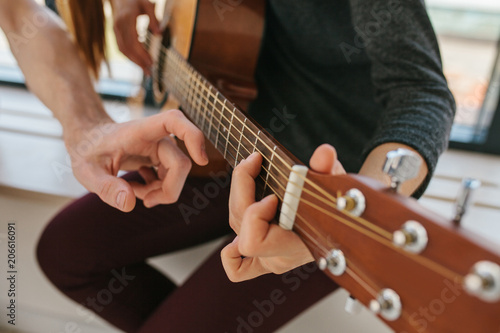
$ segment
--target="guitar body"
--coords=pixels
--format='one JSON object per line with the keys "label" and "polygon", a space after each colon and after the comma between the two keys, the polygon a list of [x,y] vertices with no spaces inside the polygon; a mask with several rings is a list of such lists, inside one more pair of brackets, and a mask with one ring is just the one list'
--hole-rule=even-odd
{"label": "guitar body", "polygon": [[[225,96],[244,110],[257,95],[257,91],[254,81],[254,74],[257,63],[264,26],[265,0],[253,1],[167,0],[165,5],[163,18],[161,24],[163,28],[169,26],[169,36],[164,36],[153,41],[153,50],[159,47],[154,44],[164,44],[166,40],[199,72],[205,77]],[[210,161],[209,165],[205,167],[200,167],[194,164],[190,175],[197,176],[207,176],[211,171],[226,170],[226,163],[224,159],[208,140],[206,146]],[[172,96],[168,96],[163,88],[157,86],[161,80],[153,80],[153,89],[156,102],[161,105],[164,100],[163,110],[178,108],[180,103]],[[150,52],[156,64],[160,62],[160,52]],[[161,66],[156,68],[156,72],[153,77],[162,75]]]}

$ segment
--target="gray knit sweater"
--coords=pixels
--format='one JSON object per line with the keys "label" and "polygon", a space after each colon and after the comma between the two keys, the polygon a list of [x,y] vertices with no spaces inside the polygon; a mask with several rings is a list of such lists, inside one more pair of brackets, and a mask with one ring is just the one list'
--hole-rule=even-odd
{"label": "gray knit sweater", "polygon": [[446,147],[455,109],[454,101],[443,75],[438,45],[423,2],[419,0],[270,0],[267,7],[266,29],[256,76],[260,94],[250,108],[251,115],[280,142],[302,161],[307,162],[316,147],[325,142],[332,144],[337,149],[340,161],[348,172],[357,172],[370,150],[385,142],[400,142],[415,148],[425,158],[430,172],[424,185],[414,195],[418,197],[422,194],[435,167],[438,157]]}

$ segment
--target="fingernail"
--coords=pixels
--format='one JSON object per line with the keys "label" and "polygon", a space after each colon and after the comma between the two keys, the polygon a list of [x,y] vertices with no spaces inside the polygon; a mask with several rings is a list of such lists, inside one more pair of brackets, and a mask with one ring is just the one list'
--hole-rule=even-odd
{"label": "fingernail", "polygon": [[117,196],[116,201],[117,206],[119,209],[123,209],[125,205],[126,196],[126,192],[124,191],[120,191]]}
{"label": "fingernail", "polygon": [[273,194],[271,194],[262,199],[262,201],[267,201],[265,202],[272,200],[275,195]]}
{"label": "fingernail", "polygon": [[256,158],[259,154],[260,153],[255,152],[251,154],[247,159],[248,160],[252,160]]}

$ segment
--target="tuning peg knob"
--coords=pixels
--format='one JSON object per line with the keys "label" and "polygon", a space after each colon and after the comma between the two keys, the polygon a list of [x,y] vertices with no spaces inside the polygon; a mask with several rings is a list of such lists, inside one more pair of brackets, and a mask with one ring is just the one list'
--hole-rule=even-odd
{"label": "tuning peg knob", "polygon": [[398,294],[394,290],[390,289],[382,289],[378,295],[376,299],[371,300],[369,304],[369,308],[373,313],[381,316],[385,319],[389,321],[393,321],[399,318],[401,314],[402,310],[402,306],[400,298]]}
{"label": "tuning peg knob", "polygon": [[345,311],[350,314],[353,315],[359,314],[361,312],[362,306],[360,302],[351,295],[350,294],[347,298],[345,306]]}
{"label": "tuning peg knob", "polygon": [[475,264],[469,273],[465,277],[463,282],[465,290],[470,294],[476,296],[486,302],[496,302],[500,300],[500,267],[498,264],[488,261],[480,261]]}
{"label": "tuning peg knob", "polygon": [[319,259],[318,266],[322,271],[328,268],[331,273],[336,276],[340,276],[345,272],[347,265],[346,259],[343,253],[340,249],[332,249],[326,256]]}
{"label": "tuning peg knob", "polygon": [[393,243],[397,246],[406,250],[413,253],[419,253],[423,251],[426,247],[428,243],[428,237],[426,229],[419,222],[415,221],[407,221],[401,228],[393,233]]}
{"label": "tuning peg knob", "polygon": [[391,179],[391,188],[395,191],[397,191],[402,183],[417,176],[420,169],[421,163],[421,158],[415,153],[407,149],[400,148],[393,151],[388,152],[386,156],[386,160],[383,168],[383,172],[387,174]]}
{"label": "tuning peg knob", "polygon": [[360,190],[354,188],[347,191],[345,195],[337,198],[337,209],[341,211],[346,210],[353,215],[357,216],[361,216],[365,210],[366,206],[365,198],[363,194]]}
{"label": "tuning peg knob", "polygon": [[463,216],[467,210],[468,207],[472,199],[473,192],[480,187],[481,183],[479,180],[471,178],[463,178],[461,188],[456,200],[455,207],[455,215],[452,221],[457,225],[459,225]]}

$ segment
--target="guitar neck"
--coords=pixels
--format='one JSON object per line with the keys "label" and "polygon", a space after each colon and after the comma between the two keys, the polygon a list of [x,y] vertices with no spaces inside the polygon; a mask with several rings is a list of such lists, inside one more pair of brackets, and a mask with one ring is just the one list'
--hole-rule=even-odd
{"label": "guitar neck", "polygon": [[223,95],[172,48],[165,48],[165,66],[164,73],[166,89],[177,98],[183,110],[195,125],[203,132],[205,136],[216,148],[233,168],[241,161],[246,158],[254,152],[259,152],[263,157],[261,172],[257,180],[258,190],[257,197],[262,197],[273,192],[281,199],[284,194],[292,166],[296,164],[295,160],[254,121],[240,110]]}

